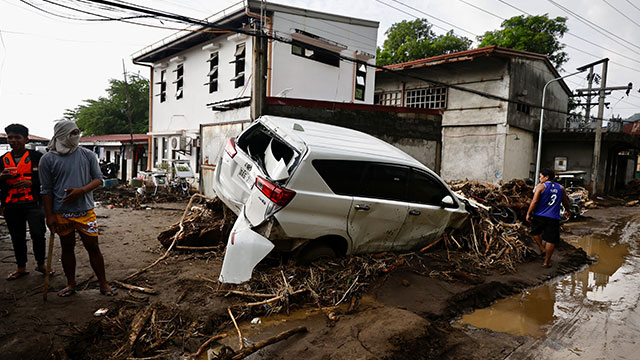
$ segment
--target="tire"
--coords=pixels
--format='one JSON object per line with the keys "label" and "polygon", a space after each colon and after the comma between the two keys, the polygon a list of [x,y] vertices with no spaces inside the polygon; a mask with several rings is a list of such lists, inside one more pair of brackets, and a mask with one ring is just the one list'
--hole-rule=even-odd
{"label": "tire", "polygon": [[337,257],[334,249],[328,244],[324,242],[320,241],[314,241],[316,242],[311,242],[304,246],[295,256],[295,260],[297,264],[302,265],[307,265],[315,261],[323,259],[333,259]]}
{"label": "tire", "polygon": [[489,215],[492,221],[496,223],[500,222],[508,224],[514,224],[517,220],[517,216],[515,212],[510,208],[506,206],[502,206],[496,205],[498,206],[492,206],[490,210]]}

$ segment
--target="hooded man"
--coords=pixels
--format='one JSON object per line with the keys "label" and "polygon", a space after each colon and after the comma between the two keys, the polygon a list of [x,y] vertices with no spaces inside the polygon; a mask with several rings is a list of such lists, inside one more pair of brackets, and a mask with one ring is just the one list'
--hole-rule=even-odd
{"label": "hooded man", "polygon": [[73,295],[76,291],[76,282],[75,275],[76,261],[74,249],[76,240],[75,233],[77,231],[88,254],[92,268],[98,278],[101,294],[109,296],[115,295],[115,288],[110,286],[106,279],[104,261],[98,243],[98,226],[94,209],[93,190],[102,185],[102,176],[96,155],[91,151],[79,146],[80,131],[74,121],[59,121],[54,128],[54,135],[48,146],[49,151],[41,158],[39,175],[42,188],[41,190],[47,226],[60,236],[62,252],[61,256],[62,264],[67,280],[67,286],[58,292],[58,296],[64,297]]}

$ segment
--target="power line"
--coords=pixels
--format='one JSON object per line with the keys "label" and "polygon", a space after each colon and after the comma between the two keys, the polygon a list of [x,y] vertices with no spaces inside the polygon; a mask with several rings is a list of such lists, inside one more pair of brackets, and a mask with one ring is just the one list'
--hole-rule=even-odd
{"label": "power line", "polygon": [[400,4],[408,8],[418,12],[426,16],[428,16],[446,24],[453,27],[477,37],[478,35],[472,32],[460,27],[446,21],[438,18],[425,12],[421,10],[406,4],[398,0],[390,0],[396,3]]}
{"label": "power line", "polygon": [[605,0],[601,0],[608,5],[621,15],[633,23],[637,26],[640,27],[640,24],[639,24],[631,18],[618,9],[607,1]]}
{"label": "power line", "polygon": [[628,3],[632,6],[639,11],[640,11],[640,8],[631,2],[632,1],[626,0],[627,2]]}
{"label": "power line", "polygon": [[[398,8],[390,4],[384,2],[380,0],[375,0],[378,2],[389,7],[401,12],[412,17],[419,19],[419,17],[404,10]],[[429,23],[435,27],[440,29],[446,32],[449,31],[449,30],[436,24],[431,23]]]}

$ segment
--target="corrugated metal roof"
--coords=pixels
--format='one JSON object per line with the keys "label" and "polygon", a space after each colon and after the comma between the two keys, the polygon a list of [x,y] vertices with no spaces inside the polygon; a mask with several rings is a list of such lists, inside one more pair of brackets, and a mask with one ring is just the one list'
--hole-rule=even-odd
{"label": "corrugated metal roof", "polygon": [[[127,143],[131,141],[131,134],[109,134],[107,135],[89,136],[80,138],[80,142],[116,142]],[[148,142],[148,135],[144,134],[133,134],[134,142]]]}

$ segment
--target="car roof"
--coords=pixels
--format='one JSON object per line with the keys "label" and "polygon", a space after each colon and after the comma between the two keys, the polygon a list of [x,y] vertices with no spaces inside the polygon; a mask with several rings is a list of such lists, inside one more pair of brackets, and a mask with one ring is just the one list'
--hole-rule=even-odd
{"label": "car roof", "polygon": [[268,127],[277,126],[279,131],[287,134],[287,138],[295,138],[304,143],[311,152],[341,155],[348,159],[353,159],[396,163],[413,166],[425,169],[427,167],[409,155],[392,145],[377,138],[362,132],[342,127],[304,120],[266,115],[258,120]]}

